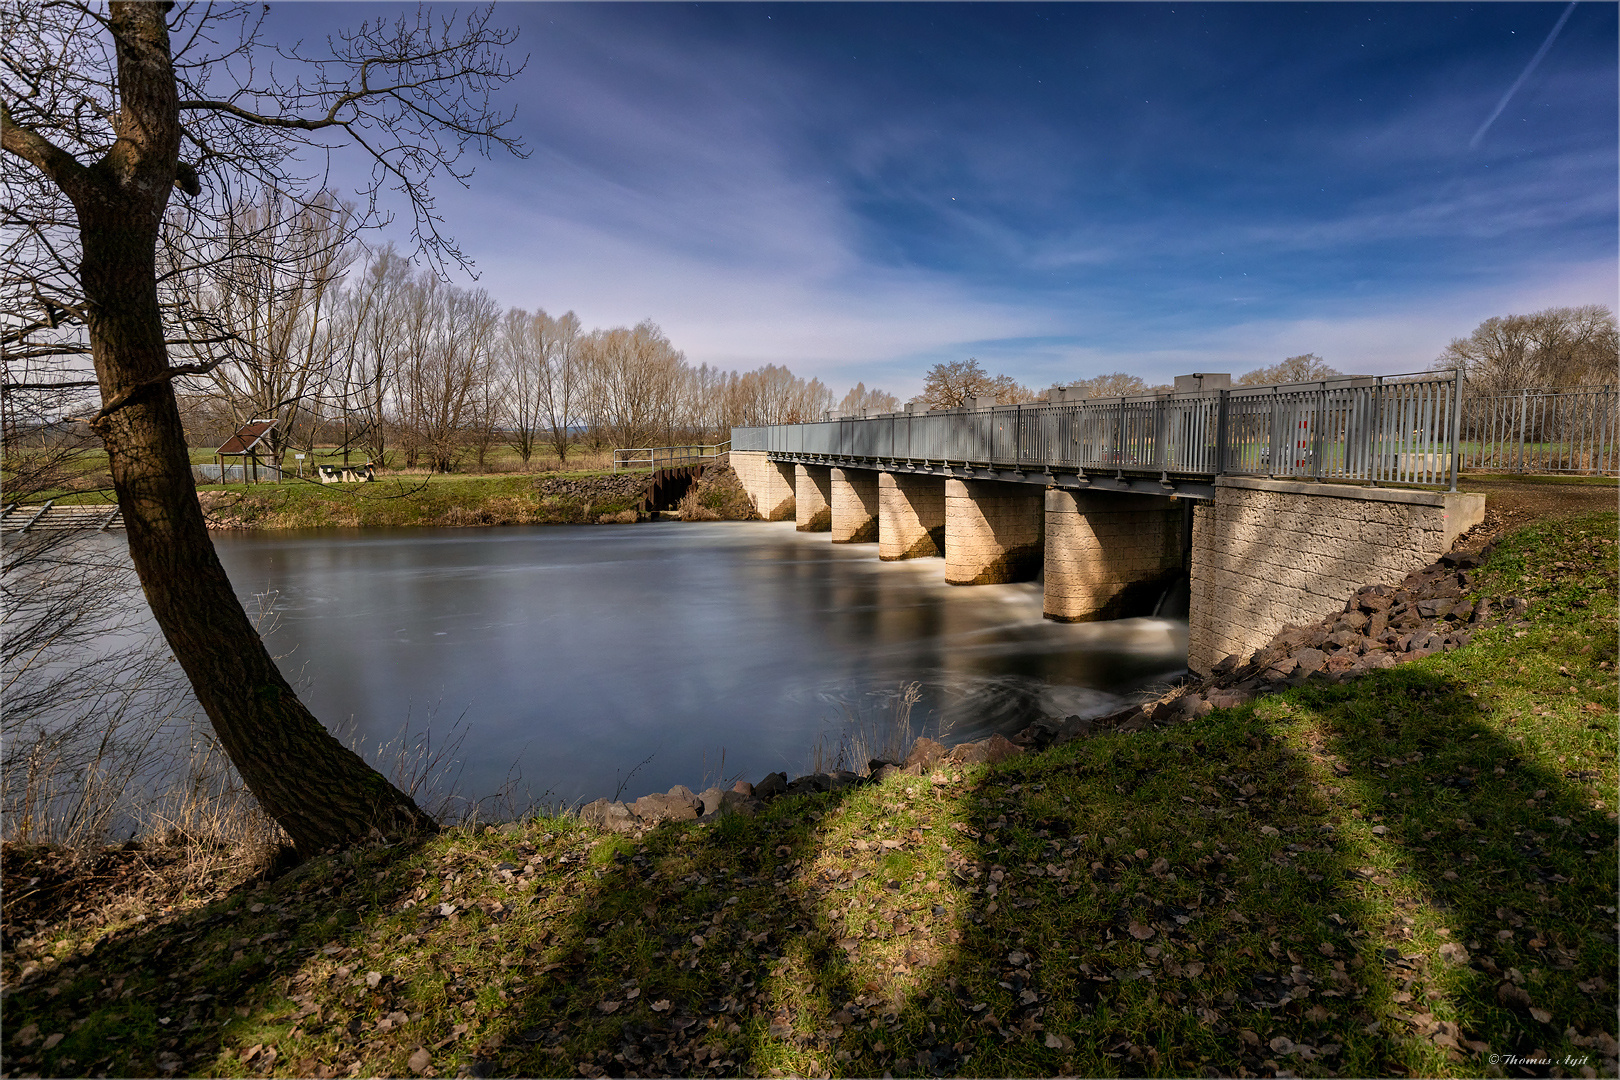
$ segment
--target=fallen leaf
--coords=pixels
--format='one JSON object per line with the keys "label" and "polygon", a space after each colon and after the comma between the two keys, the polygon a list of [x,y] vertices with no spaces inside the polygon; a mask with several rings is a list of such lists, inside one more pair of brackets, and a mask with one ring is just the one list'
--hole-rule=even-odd
{"label": "fallen leaf", "polygon": [[1128,929],[1130,935],[1138,940],[1147,940],[1154,936],[1156,932],[1152,926],[1133,921],[1129,924]]}
{"label": "fallen leaf", "polygon": [[1295,1044],[1285,1036],[1278,1036],[1273,1038],[1269,1041],[1268,1045],[1273,1052],[1280,1054],[1291,1054],[1295,1052]]}
{"label": "fallen leaf", "polygon": [[622,1006],[623,1002],[619,1001],[603,1000],[598,1002],[596,1007],[601,1011],[607,1014],[610,1014],[616,1011]]}
{"label": "fallen leaf", "polygon": [[768,1029],[768,1033],[771,1038],[784,1039],[790,1037],[793,1033],[793,1028],[791,1024],[782,1022],[773,1022]]}
{"label": "fallen leaf", "polygon": [[1257,1033],[1248,1029],[1241,1029],[1239,1032],[1241,1039],[1245,1042],[1256,1046],[1260,1044],[1260,1039]]}
{"label": "fallen leaf", "polygon": [[1446,942],[1441,945],[1438,951],[1441,958],[1446,960],[1450,963],[1459,966],[1467,964],[1470,958],[1468,951],[1462,944],[1455,942]]}
{"label": "fallen leaf", "polygon": [[1072,1049],[1074,1045],[1072,1039],[1066,1036],[1049,1032],[1045,1036],[1045,1046],[1050,1049],[1059,1050],[1067,1050]]}
{"label": "fallen leaf", "polygon": [[669,1010],[671,1006],[671,1001],[667,999],[663,999],[656,1002],[652,1003],[650,1007],[653,1012],[663,1012]]}
{"label": "fallen leaf", "polygon": [[[1542,1023],[1551,1023],[1552,1019],[1552,1015],[1550,1011],[1533,1007],[1528,1010],[1532,1018]],[[51,1042],[48,1038],[46,1044],[46,1048],[50,1048]],[[53,1036],[53,1038],[60,1038],[60,1036]]]}
{"label": "fallen leaf", "polygon": [[412,1071],[420,1075],[428,1071],[431,1065],[431,1053],[423,1047],[416,1050],[408,1060],[408,1064]]}
{"label": "fallen leaf", "polygon": [[31,1023],[15,1034],[14,1040],[17,1044],[25,1047],[33,1045],[39,1038],[39,1028],[37,1023]]}
{"label": "fallen leaf", "polygon": [[1330,1015],[1328,1011],[1320,1005],[1312,1005],[1305,1013],[1306,1019],[1316,1023],[1320,1023],[1329,1019]]}
{"label": "fallen leaf", "polygon": [[370,971],[366,973],[365,980],[368,987],[374,989],[379,985],[383,977],[378,971]]}
{"label": "fallen leaf", "polygon": [[1275,837],[1280,836],[1280,831],[1276,828],[1269,825],[1265,825],[1260,828],[1260,833],[1265,836],[1270,837]]}
{"label": "fallen leaf", "polygon": [[47,1036],[42,1045],[42,1050],[51,1050],[64,1039],[66,1033],[58,1032]]}

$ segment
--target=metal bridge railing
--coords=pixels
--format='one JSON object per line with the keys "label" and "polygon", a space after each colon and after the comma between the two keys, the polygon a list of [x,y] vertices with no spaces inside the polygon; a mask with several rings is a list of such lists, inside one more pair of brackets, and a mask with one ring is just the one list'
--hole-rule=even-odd
{"label": "metal bridge railing", "polygon": [[693,465],[712,460],[729,450],[732,444],[728,441],[713,445],[696,445],[615,449],[613,453],[613,471],[646,468],[654,471],[663,468]]}
{"label": "metal bridge railing", "polygon": [[801,424],[733,429],[731,448],[788,454],[1042,469],[1050,467],[1194,477],[1233,474],[1455,486],[1459,401],[1456,373],[1342,378],[1306,383],[966,410],[902,413]]}
{"label": "metal bridge railing", "polygon": [[1464,467],[1471,470],[1531,473],[1579,473],[1613,475],[1620,471],[1620,393],[1614,386],[1557,388],[1528,388],[1469,394],[1465,400],[1460,443]]}

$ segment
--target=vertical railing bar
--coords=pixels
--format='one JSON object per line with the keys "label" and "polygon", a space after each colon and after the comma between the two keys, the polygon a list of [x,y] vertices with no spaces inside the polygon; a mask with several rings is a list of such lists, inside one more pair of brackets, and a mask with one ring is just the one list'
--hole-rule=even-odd
{"label": "vertical railing bar", "polygon": [[1458,473],[1460,469],[1460,463],[1458,459],[1459,447],[1458,433],[1461,422],[1462,396],[1462,373],[1460,367],[1455,370],[1451,388],[1452,398],[1452,406],[1450,422],[1448,459],[1450,471],[1450,479],[1449,490],[1453,492],[1457,490]]}

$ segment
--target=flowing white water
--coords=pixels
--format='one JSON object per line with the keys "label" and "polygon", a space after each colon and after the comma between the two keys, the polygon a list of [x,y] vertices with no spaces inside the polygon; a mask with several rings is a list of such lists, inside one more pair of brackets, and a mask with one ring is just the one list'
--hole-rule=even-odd
{"label": "flowing white water", "polygon": [[613,794],[624,774],[652,755],[623,790],[626,797],[719,778],[723,750],[725,774],[756,780],[772,770],[806,772],[817,739],[835,745],[849,712],[874,716],[909,681],[923,688],[912,718],[920,732],[959,741],[1017,729],[1038,716],[1096,715],[1118,704],[1119,695],[1185,670],[1186,622],[1150,617],[1085,625],[1044,621],[1039,583],[954,588],[944,583],[942,559],[881,563],[874,545],[832,545],[825,534],[799,534],[786,523],[667,524],[629,526],[242,533],[217,537],[221,555],[240,595],[270,594],[279,621],[270,645],[314,712],[332,726],[351,720],[370,745],[431,722],[440,738],[459,717],[469,732],[461,747],[463,792],[477,798],[499,789],[516,765],[529,791],[575,801]]}

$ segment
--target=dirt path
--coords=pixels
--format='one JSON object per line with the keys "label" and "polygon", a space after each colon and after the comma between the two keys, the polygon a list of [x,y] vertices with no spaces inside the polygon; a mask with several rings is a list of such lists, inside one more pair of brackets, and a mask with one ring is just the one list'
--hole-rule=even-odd
{"label": "dirt path", "polygon": [[1485,524],[1493,534],[1534,520],[1595,511],[1616,510],[1620,503],[1620,485],[1614,478],[1596,477],[1541,477],[1471,474],[1463,476],[1458,485],[1461,491],[1484,493],[1487,497]]}

